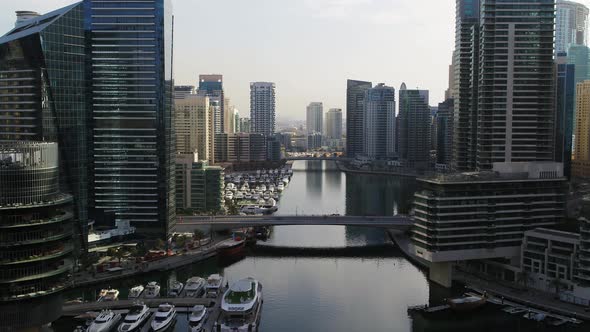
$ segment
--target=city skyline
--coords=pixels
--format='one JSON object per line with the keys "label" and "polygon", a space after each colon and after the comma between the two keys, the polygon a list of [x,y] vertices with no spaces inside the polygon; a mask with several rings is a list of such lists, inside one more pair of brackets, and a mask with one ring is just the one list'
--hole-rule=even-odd
{"label": "city skyline", "polygon": [[[174,0],[175,30],[175,85],[198,85],[199,74],[223,74],[226,93],[240,112],[240,117],[247,117],[249,108],[249,83],[257,81],[275,82],[277,86],[277,120],[294,120],[305,119],[306,106],[313,101],[323,101],[326,108],[345,108],[346,98],[345,91],[347,79],[381,82],[391,86],[398,86],[404,81],[412,88],[427,89],[431,91],[433,103],[443,101],[448,82],[448,67],[452,57],[454,22],[454,2],[434,2],[430,0],[387,2],[383,0],[357,0],[349,1],[307,0],[289,1],[289,10],[285,10],[282,2],[262,0],[247,4],[235,1],[208,2],[203,4]],[[15,22],[15,10],[32,10],[42,13],[77,2],[73,0],[53,0],[45,1],[26,0],[16,3],[0,3],[2,10],[0,28],[8,32]],[[213,27],[223,43],[194,43],[194,22]],[[259,57],[255,47],[248,41],[249,31],[268,30],[272,32],[265,35],[264,57]],[[217,19],[211,12],[224,12],[224,21],[235,22],[226,26],[214,24]],[[349,37],[357,40],[355,48],[349,47]],[[405,33],[409,24],[415,25],[411,34]],[[367,49],[380,49],[378,53],[366,52]],[[236,29],[236,26],[249,26],[249,29]],[[434,49],[440,56],[432,57]],[[311,63],[316,70],[309,70]],[[311,83],[300,85],[303,80]]]}

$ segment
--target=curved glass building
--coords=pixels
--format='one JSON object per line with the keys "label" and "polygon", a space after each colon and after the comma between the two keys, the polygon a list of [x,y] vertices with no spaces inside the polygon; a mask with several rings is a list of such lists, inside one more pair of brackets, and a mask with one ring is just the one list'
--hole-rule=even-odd
{"label": "curved glass building", "polygon": [[0,143],[0,321],[2,322],[0,330],[17,330],[41,326],[58,319],[61,314],[62,302],[60,291],[66,287],[73,267],[72,253],[73,249],[73,227],[72,196],[62,193],[59,188],[58,145],[54,143],[26,142]]}

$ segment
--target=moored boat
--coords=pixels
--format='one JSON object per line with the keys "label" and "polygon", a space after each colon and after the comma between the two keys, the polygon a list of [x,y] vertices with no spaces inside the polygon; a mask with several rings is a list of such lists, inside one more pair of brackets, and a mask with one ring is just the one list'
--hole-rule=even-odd
{"label": "moored boat", "polygon": [[217,330],[223,332],[243,332],[256,331],[260,322],[261,317],[262,299],[262,286],[259,281],[253,278],[246,278],[236,282],[227,290],[223,296],[221,306],[221,314],[216,326]]}
{"label": "moored boat", "polygon": [[168,295],[171,297],[179,297],[184,287],[184,284],[178,281],[174,281],[170,286],[170,291],[169,289]]}
{"label": "moored boat", "polygon": [[207,279],[205,288],[206,292],[206,297],[209,298],[217,298],[223,286],[223,282],[224,278],[219,274],[211,274]]}
{"label": "moored boat", "polygon": [[139,285],[130,289],[128,296],[128,299],[137,299],[140,297],[144,290],[144,286],[143,285]]}
{"label": "moored boat", "polygon": [[134,304],[129,311],[125,317],[122,323],[118,328],[118,332],[127,332],[136,331],[140,329],[147,321],[151,314],[150,312],[150,308],[144,304]]}
{"label": "moored boat", "polygon": [[116,314],[110,310],[105,310],[100,313],[88,328],[86,332],[105,332],[109,331],[114,328],[121,318],[121,314]]}
{"label": "moored boat", "polygon": [[176,319],[176,310],[174,305],[170,304],[161,304],[158,308],[151,323],[151,328],[153,332],[163,331],[167,329],[172,326]]}
{"label": "moored boat", "polygon": [[451,299],[447,301],[451,309],[458,312],[465,312],[474,310],[479,308],[486,304],[487,301],[485,296],[469,295],[471,296],[467,296]]}
{"label": "moored boat", "polygon": [[145,288],[144,293],[144,298],[149,299],[151,299],[159,297],[161,288],[160,285],[156,282],[149,282]]}
{"label": "moored boat", "polygon": [[217,253],[220,258],[229,258],[241,255],[244,251],[245,245],[246,243],[244,238],[237,236],[232,237],[234,238],[220,242],[217,247]]}
{"label": "moored boat", "polygon": [[204,331],[204,324],[206,323],[209,313],[207,309],[202,305],[195,305],[192,309],[189,318],[189,332],[200,332]]}
{"label": "moored boat", "polygon": [[206,282],[203,278],[199,277],[192,277],[187,280],[185,288],[185,295],[188,297],[199,297],[203,294],[205,287]]}

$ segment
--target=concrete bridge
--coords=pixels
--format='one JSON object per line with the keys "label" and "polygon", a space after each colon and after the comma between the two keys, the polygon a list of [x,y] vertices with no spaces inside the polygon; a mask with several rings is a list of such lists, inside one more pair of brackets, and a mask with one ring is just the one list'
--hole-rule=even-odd
{"label": "concrete bridge", "polygon": [[399,215],[386,217],[376,216],[344,216],[336,215],[314,216],[271,216],[221,216],[217,217],[201,216],[178,216],[178,221],[174,228],[175,232],[192,232],[199,226],[217,226],[221,228],[235,228],[265,226],[315,226],[319,225],[340,226],[350,226],[389,229],[394,229],[402,231],[408,230],[412,225],[412,220],[409,216],[403,215]]}
{"label": "concrete bridge", "polygon": [[286,247],[261,244],[259,241],[256,245],[251,247],[248,252],[248,256],[263,257],[291,257],[314,258],[379,258],[402,257],[402,252],[392,243],[375,245],[355,246],[327,248],[305,247]]}

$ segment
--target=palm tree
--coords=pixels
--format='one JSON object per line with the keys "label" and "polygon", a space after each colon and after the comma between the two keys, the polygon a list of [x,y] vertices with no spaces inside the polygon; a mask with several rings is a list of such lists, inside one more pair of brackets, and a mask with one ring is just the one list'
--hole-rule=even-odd
{"label": "palm tree", "polygon": [[533,279],[529,271],[525,270],[523,270],[517,274],[517,283],[521,284],[525,287],[523,288],[528,288],[528,284],[533,281]]}
{"label": "palm tree", "polygon": [[114,253],[113,257],[117,258],[119,263],[120,264],[125,255],[125,252],[123,248],[119,248],[118,250],[114,251]]}
{"label": "palm tree", "polygon": [[566,286],[566,285],[559,277],[555,277],[557,278],[552,279],[549,284],[552,287],[554,287],[556,296],[557,298],[559,295],[560,290]]}
{"label": "palm tree", "polygon": [[200,249],[201,243],[201,239],[203,239],[205,235],[204,232],[198,229],[195,229],[193,237],[198,243]]}

